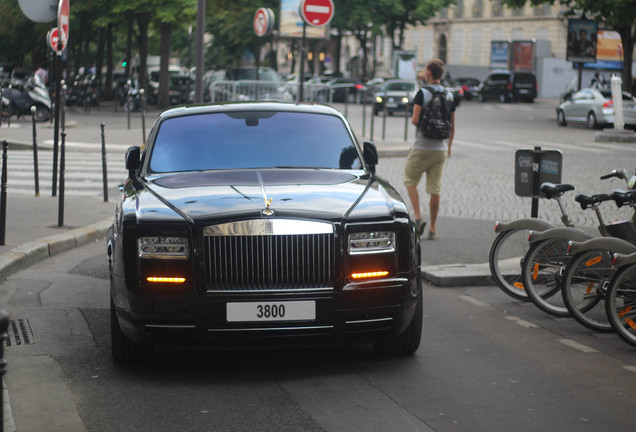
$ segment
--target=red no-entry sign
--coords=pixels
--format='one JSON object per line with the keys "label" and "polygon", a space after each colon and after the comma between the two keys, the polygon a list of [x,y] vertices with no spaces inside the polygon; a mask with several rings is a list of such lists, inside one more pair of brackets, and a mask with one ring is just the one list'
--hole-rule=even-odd
{"label": "red no-entry sign", "polygon": [[[57,51],[58,49],[58,44],[59,32],[57,27],[50,29],[47,35],[47,40],[49,44],[49,45],[53,51]],[[62,45],[62,51],[65,47],[65,45],[63,42]]]}
{"label": "red no-entry sign", "polygon": [[299,7],[300,14],[305,23],[312,26],[323,26],[328,24],[334,16],[334,5],[332,0],[301,0]]}
{"label": "red no-entry sign", "polygon": [[65,46],[68,40],[70,28],[69,25],[69,0],[60,0],[58,7],[58,14],[57,14],[59,34],[63,46]]}

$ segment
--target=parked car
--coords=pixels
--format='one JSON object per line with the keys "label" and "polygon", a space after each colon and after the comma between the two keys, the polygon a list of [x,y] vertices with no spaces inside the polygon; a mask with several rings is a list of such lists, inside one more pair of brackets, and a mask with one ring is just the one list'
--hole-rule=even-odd
{"label": "parked car", "polygon": [[[603,125],[614,124],[614,103],[612,99],[612,92],[608,89],[586,88],[577,92],[556,107],[557,125],[566,126],[568,122],[586,123],[589,128],[594,129],[598,128]],[[636,98],[627,92],[622,92],[623,114],[625,125],[636,126]]]}
{"label": "parked car", "polygon": [[350,103],[355,103],[358,99],[358,93],[361,93],[364,87],[361,82],[353,78],[339,77],[331,80],[326,83],[326,87],[319,94],[318,100],[328,103],[333,102],[345,102],[345,100]]}
{"label": "parked car", "polygon": [[445,78],[440,81],[444,87],[453,94],[454,102],[455,106],[458,107],[463,99],[464,97],[464,92],[462,86],[454,81],[450,79]]}
{"label": "parked car", "polygon": [[462,77],[454,79],[455,83],[456,83],[462,87],[464,99],[469,100],[478,95],[480,82],[477,78]]}
{"label": "parked car", "polygon": [[174,108],[158,115],[145,148],[130,147],[125,159],[129,174],[116,209],[114,223],[107,236],[110,282],[111,348],[115,362],[134,361],[157,345],[193,344],[220,347],[307,343],[372,343],[379,352],[402,355],[413,353],[419,346],[422,329],[421,259],[419,239],[406,202],[388,182],[376,176],[377,152],[372,142],[358,143],[345,117],[333,108],[321,105],[250,102]]}
{"label": "parked car", "polygon": [[373,111],[374,116],[383,111],[390,115],[396,112],[411,112],[414,98],[419,88],[416,81],[412,80],[391,79],[386,81],[382,87],[375,93]]}
{"label": "parked car", "polygon": [[506,102],[524,100],[532,103],[537,96],[537,81],[535,75],[531,72],[526,72],[494,71],[488,75],[479,88],[479,100],[483,102],[489,99],[495,99],[501,102]]}

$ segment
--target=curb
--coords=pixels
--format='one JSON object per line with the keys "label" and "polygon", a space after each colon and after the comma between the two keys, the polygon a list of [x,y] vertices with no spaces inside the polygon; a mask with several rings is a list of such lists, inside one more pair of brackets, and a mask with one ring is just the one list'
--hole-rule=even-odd
{"label": "curb", "polygon": [[37,240],[25,243],[10,250],[0,255],[0,280],[5,280],[9,277],[17,272],[45,259],[95,240],[105,237],[108,230],[112,224],[112,218],[108,218],[101,221],[63,233],[45,237]]}
{"label": "curb", "polygon": [[441,287],[485,286],[494,285],[495,283],[491,275],[490,268],[488,263],[482,264],[455,264],[430,266],[422,268],[422,273],[423,279],[432,284]]}

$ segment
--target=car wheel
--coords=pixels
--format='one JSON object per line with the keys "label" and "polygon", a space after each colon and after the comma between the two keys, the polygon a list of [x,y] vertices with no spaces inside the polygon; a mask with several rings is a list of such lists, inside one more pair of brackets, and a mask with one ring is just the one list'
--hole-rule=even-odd
{"label": "car wheel", "polygon": [[564,112],[563,110],[558,110],[557,115],[557,124],[560,126],[566,126],[567,124],[567,123]]}
{"label": "car wheel", "polygon": [[509,101],[505,94],[503,93],[501,93],[499,97],[499,98],[500,103],[507,103]]}
{"label": "car wheel", "polygon": [[49,109],[45,107],[40,105],[36,105],[36,108],[34,116],[36,122],[44,122],[50,119],[50,113]]}
{"label": "car wheel", "polygon": [[117,363],[131,363],[136,361],[142,357],[147,351],[143,345],[134,342],[127,338],[121,329],[118,320],[114,304],[111,297],[110,308],[110,319],[111,341],[111,353],[113,360]]}
{"label": "car wheel", "polygon": [[590,111],[587,117],[587,122],[588,128],[593,129],[597,129],[599,126],[597,120],[596,114],[592,111]]}
{"label": "car wheel", "polygon": [[479,101],[481,102],[485,102],[486,100],[485,96],[481,93],[479,95]]}
{"label": "car wheel", "polygon": [[423,315],[423,303],[420,278],[417,279],[420,284],[420,289],[418,294],[415,312],[410,323],[403,333],[391,339],[375,344],[374,349],[382,354],[397,355],[412,355],[419,347],[421,339]]}

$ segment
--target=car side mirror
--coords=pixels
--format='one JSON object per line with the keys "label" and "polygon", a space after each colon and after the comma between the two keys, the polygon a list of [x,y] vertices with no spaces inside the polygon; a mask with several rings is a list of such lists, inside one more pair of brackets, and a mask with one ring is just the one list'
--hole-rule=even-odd
{"label": "car side mirror", "polygon": [[126,168],[129,172],[129,177],[133,179],[134,173],[140,166],[140,153],[141,151],[139,146],[132,146],[128,148],[125,159]]}
{"label": "car side mirror", "polygon": [[363,144],[363,153],[364,159],[369,171],[375,174],[375,167],[378,162],[378,158],[377,149],[373,142],[365,141]]}

